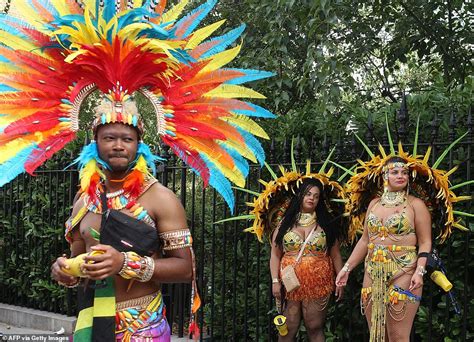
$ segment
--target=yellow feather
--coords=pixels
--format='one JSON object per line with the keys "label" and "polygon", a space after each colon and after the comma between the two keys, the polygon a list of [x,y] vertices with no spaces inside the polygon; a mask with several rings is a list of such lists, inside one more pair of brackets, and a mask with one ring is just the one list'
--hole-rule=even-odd
{"label": "yellow feather", "polygon": [[168,11],[162,15],[160,23],[165,23],[169,22],[174,21],[179,17],[189,2],[189,0],[182,0]]}
{"label": "yellow feather", "polygon": [[11,141],[2,146],[0,146],[0,164],[2,164],[16,156],[19,152],[23,150],[31,144],[32,142],[31,140],[21,139],[17,139],[12,141]]}
{"label": "yellow feather", "polygon": [[18,67],[10,63],[0,62],[0,73],[4,73],[6,74],[14,72],[16,72],[20,69]]}
{"label": "yellow feather", "polygon": [[212,60],[197,74],[199,74],[216,70],[227,64],[233,60],[239,53],[242,45],[240,44],[235,47],[231,49],[222,52],[214,55],[205,60]]}
{"label": "yellow feather", "polygon": [[236,116],[221,117],[220,119],[224,121],[232,123],[247,131],[252,134],[265,139],[269,139],[269,137],[265,131],[254,121],[250,118],[242,115],[234,115]]}
{"label": "yellow feather", "polygon": [[148,167],[145,159],[141,154],[137,161],[136,166],[133,168],[135,169],[146,175],[150,173],[148,169]]}
{"label": "yellow feather", "polygon": [[133,0],[133,8],[138,8],[142,6],[143,2],[143,0]]}
{"label": "yellow feather", "polygon": [[208,37],[221,26],[223,25],[226,20],[224,19],[195,31],[192,35],[186,46],[186,49],[193,49],[197,46],[204,40]]}
{"label": "yellow feather", "polygon": [[217,169],[227,178],[233,183],[240,187],[244,187],[245,185],[245,178],[239,169],[235,167],[231,169],[221,164],[218,160],[207,154],[203,153],[204,154],[208,157],[211,162],[213,162]]}
{"label": "yellow feather", "polygon": [[147,29],[151,27],[151,25],[147,23],[134,23],[126,26],[120,30],[117,34],[121,40],[125,40],[125,38],[133,40],[135,40],[137,33],[142,30]]}
{"label": "yellow feather", "polygon": [[251,89],[242,86],[226,84],[223,84],[204,94],[204,97],[230,98],[250,98],[265,99],[265,96]]}
{"label": "yellow feather", "polygon": [[459,223],[454,223],[453,226],[461,230],[465,231],[469,231],[469,229],[468,228],[464,226]]}
{"label": "yellow feather", "polygon": [[0,36],[0,43],[1,43],[15,50],[31,51],[34,50],[35,54],[39,56],[45,56],[43,52],[42,53],[40,49],[37,49],[37,46],[29,41],[16,36],[9,33],[3,30]]}
{"label": "yellow feather", "polygon": [[306,175],[309,175],[311,172],[311,160],[309,159],[307,159],[306,164]]}
{"label": "yellow feather", "polygon": [[380,143],[378,146],[379,150],[382,155],[383,158],[386,158],[387,156],[385,151],[382,145]]}
{"label": "yellow feather", "polygon": [[257,160],[253,152],[249,149],[248,149],[246,145],[239,142],[236,142],[230,139],[223,142],[220,142],[219,145],[229,147],[235,150],[241,155],[245,158],[253,162],[253,163],[257,163]]}
{"label": "yellow feather", "polygon": [[82,0],[83,5],[84,3],[84,8],[90,8],[95,9],[96,7],[96,1],[100,1],[98,0]]}
{"label": "yellow feather", "polygon": [[426,163],[427,163],[431,152],[431,146],[429,146],[423,159],[423,162]]}
{"label": "yellow feather", "polygon": [[458,165],[454,167],[445,174],[444,177],[448,178],[448,177],[458,169],[459,165]]}
{"label": "yellow feather", "polygon": [[61,16],[65,16],[66,15],[71,14],[67,5],[66,6],[66,2],[63,0],[50,0],[50,1],[56,9]]}
{"label": "yellow feather", "polygon": [[399,155],[405,154],[404,153],[403,147],[401,141],[399,141],[398,145]]}
{"label": "yellow feather", "polygon": [[[29,1],[22,0],[18,1],[15,1],[15,8],[17,13],[21,13],[22,18],[31,25],[38,31],[45,32],[44,25],[44,20],[35,9],[31,6]],[[2,31],[2,36],[4,33]]]}

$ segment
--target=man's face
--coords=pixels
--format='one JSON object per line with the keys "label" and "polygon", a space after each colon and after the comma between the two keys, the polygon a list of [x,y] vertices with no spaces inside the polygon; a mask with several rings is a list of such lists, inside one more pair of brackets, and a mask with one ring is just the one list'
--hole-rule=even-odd
{"label": "man's face", "polygon": [[135,159],[138,145],[138,133],[134,127],[120,123],[112,123],[100,126],[97,131],[97,141],[99,156],[103,160],[110,166],[113,172],[123,172],[127,170],[131,162]]}

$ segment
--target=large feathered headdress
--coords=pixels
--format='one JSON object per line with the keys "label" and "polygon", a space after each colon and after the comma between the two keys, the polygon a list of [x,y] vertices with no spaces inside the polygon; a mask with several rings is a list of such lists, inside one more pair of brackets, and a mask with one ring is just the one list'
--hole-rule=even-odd
{"label": "large feathered headdress", "polygon": [[[215,38],[208,38],[224,23],[224,19],[196,30],[218,0],[209,0],[182,17],[181,15],[189,0],[183,0],[165,12],[166,0],[85,0],[81,1],[45,0],[17,0],[14,5],[21,17],[0,14],[0,187],[25,171],[30,174],[75,137],[79,127],[79,110],[82,103],[94,90],[99,90],[113,103],[128,102],[131,95],[140,92],[150,101],[156,114],[157,131],[163,141],[208,184],[217,188],[232,209],[234,202],[230,182],[243,187],[248,171],[247,159],[264,164],[264,151],[255,136],[268,138],[267,134],[251,117],[269,118],[274,117],[270,112],[241,98],[265,98],[261,94],[242,86],[243,83],[272,76],[269,72],[224,67],[238,55],[241,44],[230,47],[244,31],[244,24]],[[100,172],[88,172],[83,185],[96,184]],[[134,120],[105,114],[104,122]],[[89,160],[84,154],[78,161],[84,169]]]}
{"label": "large feathered headdress", "polygon": [[469,181],[454,186],[450,185],[449,176],[456,170],[457,166],[448,171],[438,169],[440,164],[448,153],[467,133],[460,137],[447,147],[437,160],[429,166],[431,147],[429,147],[424,155],[417,155],[418,130],[419,124],[418,118],[412,155],[404,150],[401,141],[398,145],[398,151],[396,151],[391,137],[389,127],[387,122],[387,133],[390,151],[388,154],[380,144],[379,149],[380,154],[376,154],[356,135],[357,139],[361,142],[371,159],[367,161],[358,160],[358,165],[354,171],[338,166],[350,173],[351,177],[346,185],[349,199],[346,211],[350,218],[349,238],[353,241],[358,233],[362,233],[366,211],[371,200],[382,193],[384,168],[388,160],[396,156],[400,157],[405,160],[410,173],[409,192],[422,199],[430,211],[435,232],[442,242],[448,238],[454,228],[468,230],[461,223],[461,219],[455,218],[455,214],[461,216],[470,216],[471,214],[454,210],[453,205],[458,202],[471,199],[471,196],[456,196],[453,190],[473,182]]}
{"label": "large feathered headdress", "polygon": [[[291,199],[305,179],[314,179],[320,182],[325,193],[326,205],[329,211],[336,217],[341,217],[344,213],[344,205],[346,201],[345,191],[339,182],[348,174],[346,173],[337,180],[331,180],[334,172],[334,167],[331,167],[326,171],[329,161],[334,149],[330,153],[318,172],[311,172],[311,161],[307,159],[305,171],[303,172],[299,170],[296,164],[293,151],[293,142],[291,148],[291,169],[287,170],[281,165],[279,165],[280,176],[267,164],[265,164],[272,178],[269,182],[262,179],[258,180],[263,186],[263,190],[259,192],[246,189],[239,189],[254,196],[253,201],[247,204],[251,209],[249,214],[230,218],[219,221],[218,223],[236,220],[250,219],[253,220],[253,225],[244,231],[254,233],[261,243],[264,236],[271,240],[272,233],[282,219],[287,209]],[[345,235],[343,231],[344,227],[341,227],[341,233]]]}

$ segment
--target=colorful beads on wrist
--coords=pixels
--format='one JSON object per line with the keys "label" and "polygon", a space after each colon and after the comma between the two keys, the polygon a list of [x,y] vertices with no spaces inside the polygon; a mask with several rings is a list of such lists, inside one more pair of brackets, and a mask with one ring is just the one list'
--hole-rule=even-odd
{"label": "colorful beads on wrist", "polygon": [[136,279],[141,282],[145,282],[149,281],[152,277],[154,272],[155,263],[153,258],[147,256],[143,257],[134,252],[128,251],[130,252],[122,252],[124,257],[124,261],[121,269],[118,274],[126,279]]}

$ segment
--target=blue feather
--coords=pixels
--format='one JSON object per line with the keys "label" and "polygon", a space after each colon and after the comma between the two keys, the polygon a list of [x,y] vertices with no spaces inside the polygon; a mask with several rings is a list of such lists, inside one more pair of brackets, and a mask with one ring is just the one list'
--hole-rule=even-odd
{"label": "blue feather", "polygon": [[0,56],[0,62],[7,63],[11,63],[10,60],[9,60],[3,56],[1,54]]}
{"label": "blue feather", "polygon": [[218,0],[208,0],[208,1],[195,9],[176,23],[175,29],[179,29],[180,26],[187,21],[189,17],[193,16],[197,11],[202,11],[189,25],[187,29],[184,33],[181,38],[185,38],[189,36],[200,23],[208,14],[216,4]]}
{"label": "blue feather", "polygon": [[246,159],[239,153],[234,149],[231,147],[227,145],[225,141],[218,141],[219,145],[232,157],[237,168],[241,171],[245,178],[246,177],[247,177],[249,173],[249,165]]}
{"label": "blue feather", "polygon": [[200,152],[200,156],[208,167],[210,175],[209,184],[217,190],[221,195],[227,203],[229,207],[232,214],[234,210],[235,200],[233,192],[231,186],[231,184],[225,177],[217,168],[214,163],[210,161],[206,155]]}
{"label": "blue feather", "polygon": [[193,58],[184,50],[178,49],[180,50],[171,50],[170,52],[173,56],[174,57],[182,63],[189,65],[189,63],[194,62],[195,62],[195,59]]}
{"label": "blue feather", "polygon": [[1,187],[11,181],[15,178],[21,173],[25,172],[24,165],[27,162],[28,158],[34,149],[38,147],[37,144],[33,144],[22,150],[18,153],[12,158],[6,161],[0,165],[0,187]]}
{"label": "blue feather", "polygon": [[238,27],[230,31],[223,35],[219,36],[205,42],[221,41],[220,43],[214,46],[203,54],[200,58],[204,59],[211,56],[223,51],[237,39],[242,34],[247,25],[243,24]]}
{"label": "blue feather", "polygon": [[240,69],[230,68],[228,69],[223,69],[226,70],[230,70],[245,73],[245,76],[238,77],[234,79],[225,82],[226,84],[230,84],[237,85],[249,82],[266,78],[275,76],[275,73],[264,71],[248,69]]}
{"label": "blue feather", "polygon": [[13,88],[3,84],[0,84],[0,92],[8,92],[17,91],[17,89]]}
{"label": "blue feather", "polygon": [[137,156],[136,160],[141,155],[143,156],[146,162],[148,167],[152,170],[153,175],[157,174],[156,173],[156,166],[155,164],[158,160],[158,162],[162,162],[166,161],[165,159],[153,154],[150,149],[148,145],[142,142],[141,141],[138,145]]}
{"label": "blue feather", "polygon": [[277,116],[275,115],[269,111],[257,105],[247,102],[245,102],[245,104],[253,108],[255,110],[233,110],[232,112],[236,113],[237,114],[241,114],[247,116],[257,117],[268,118],[274,118]]}
{"label": "blue feather", "polygon": [[15,28],[12,27],[12,23],[15,23],[23,27],[29,27],[31,26],[26,23],[16,18],[10,17],[12,16],[8,16],[2,15],[4,16],[0,16],[0,29],[13,35],[22,38],[27,38],[27,36]]}
{"label": "blue feather", "polygon": [[64,169],[66,169],[76,164],[78,164],[80,169],[82,169],[90,160],[94,159],[101,165],[105,168],[109,170],[110,170],[110,166],[103,160],[99,157],[97,145],[95,141],[93,141],[88,145],[84,146],[79,156],[69,165]]}
{"label": "blue feather", "polygon": [[260,143],[253,135],[239,127],[239,126],[232,124],[239,132],[243,137],[245,141],[246,145],[254,154],[262,167],[263,167],[265,160],[265,153]]}
{"label": "blue feather", "polygon": [[147,15],[148,15],[148,11],[142,8],[138,8],[129,11],[119,17],[118,22],[118,26],[119,30],[123,28],[124,27],[136,22],[140,22],[143,21],[143,17]]}
{"label": "blue feather", "polygon": [[115,14],[116,13],[115,0],[104,0],[104,7],[102,13],[102,17],[106,20],[104,21],[109,22]]}

